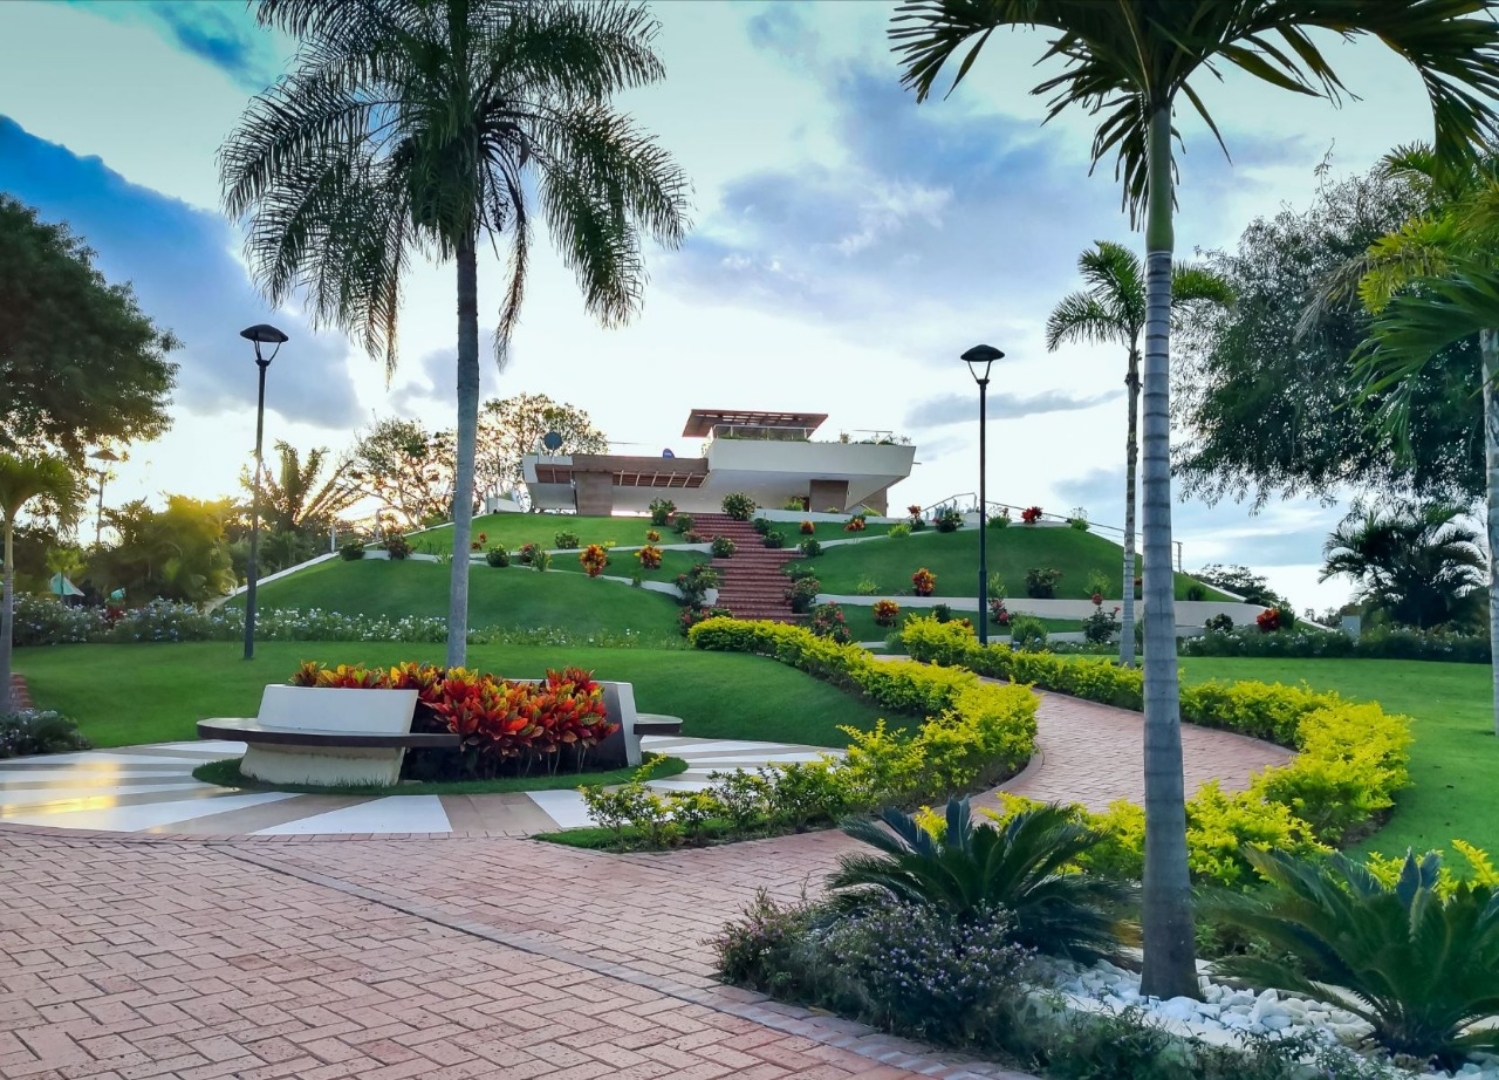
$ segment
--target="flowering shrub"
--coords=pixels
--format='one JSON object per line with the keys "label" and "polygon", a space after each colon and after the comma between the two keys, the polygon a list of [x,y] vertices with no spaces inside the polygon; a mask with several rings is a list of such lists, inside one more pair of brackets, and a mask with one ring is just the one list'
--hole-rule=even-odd
{"label": "flowering shrub", "polygon": [[771,549],[779,549],[784,548],[786,540],[785,534],[777,530],[773,530],[764,534],[762,541],[764,547]]}
{"label": "flowering shrub", "polygon": [[695,520],[691,515],[683,514],[676,514],[672,522],[672,529],[679,534],[685,534],[695,530]]}
{"label": "flowering shrub", "polygon": [[1011,615],[1007,608],[1004,597],[994,597],[989,602],[989,614],[991,622],[1001,626],[1008,627],[1011,622]]}
{"label": "flowering shrub", "polygon": [[1280,611],[1275,608],[1266,608],[1256,618],[1256,623],[1260,631],[1264,633],[1271,633],[1280,629]]}
{"label": "flowering shrub", "polygon": [[944,506],[938,510],[934,517],[933,522],[939,532],[948,533],[958,530],[963,525],[963,515],[953,506]]}
{"label": "flowering shrub", "polygon": [[752,528],[758,535],[763,536],[772,530],[772,522],[768,519],[761,517],[755,517],[751,523]]}
{"label": "flowering shrub", "polygon": [[840,607],[832,603],[824,603],[813,608],[807,628],[817,637],[826,638],[837,644],[846,644],[852,641],[853,635],[846,623],[845,617]]}
{"label": "flowering shrub", "polygon": [[936,584],[936,575],[924,567],[917,570],[912,576],[912,584],[914,593],[918,596],[927,597],[933,595]]}
{"label": "flowering shrub", "polygon": [[855,515],[844,526],[845,531],[850,532],[861,532],[866,530],[866,519],[864,515]]}
{"label": "flowering shrub", "polygon": [[1105,644],[1113,641],[1119,631],[1119,623],[1118,616],[1120,609],[1117,605],[1107,612],[1103,608],[1103,597],[1096,592],[1092,598],[1094,608],[1093,612],[1082,620],[1082,628],[1086,641],[1097,644]]}
{"label": "flowering shrub", "polygon": [[815,599],[821,588],[820,581],[813,576],[795,578],[785,592],[785,597],[789,602],[793,613],[800,614],[809,612],[815,603]]}
{"label": "flowering shrub", "polygon": [[0,714],[0,759],[39,754],[58,753],[90,749],[92,743],[78,731],[75,723],[57,712],[28,709],[9,714]]}
{"label": "flowering shrub", "polygon": [[731,519],[739,521],[749,521],[756,508],[756,502],[750,495],[740,492],[735,492],[725,496],[722,502],[722,509]]}
{"label": "flowering shrub", "polygon": [[919,505],[914,504],[907,507],[907,513],[912,520],[922,520],[923,508]]}
{"label": "flowering shrub", "polygon": [[1020,517],[1025,525],[1034,525],[1041,518],[1043,511],[1039,506],[1032,506],[1023,510]]}
{"label": "flowering shrub", "polygon": [[800,525],[800,533],[803,535],[814,535],[816,526],[814,522],[810,520],[803,520]]}
{"label": "flowering shrub", "polygon": [[565,550],[570,550],[577,549],[580,545],[580,540],[578,535],[571,531],[563,530],[556,533],[554,537],[554,543],[557,548]]}
{"label": "flowering shrub", "polygon": [[381,545],[392,560],[404,560],[412,553],[412,547],[408,540],[401,534],[392,532],[387,534],[383,540]]}
{"label": "flowering shrub", "polygon": [[737,550],[737,546],[731,538],[726,536],[714,536],[710,546],[713,556],[721,558],[730,558]]}
{"label": "flowering shrub", "polygon": [[648,530],[645,535],[646,543],[653,545],[658,543],[661,539],[661,535],[659,531],[653,528]]}
{"label": "flowering shrub", "polygon": [[823,548],[820,542],[814,537],[808,537],[800,542],[798,546],[804,557],[813,558],[820,556],[823,552]]}
{"label": "flowering shrub", "polygon": [[607,550],[599,544],[589,544],[582,552],[579,557],[580,562],[589,577],[596,577],[600,575],[609,563],[609,556]]}
{"label": "flowering shrub", "polygon": [[872,614],[876,625],[883,627],[890,627],[895,625],[899,617],[900,608],[898,602],[887,599],[883,599],[875,602],[872,608]]}
{"label": "flowering shrub", "polygon": [[689,607],[700,607],[704,601],[708,590],[717,588],[719,584],[719,575],[708,563],[697,563],[688,572],[677,576],[675,583],[683,603]]}
{"label": "flowering shrub", "polygon": [[482,532],[471,539],[471,551],[476,552],[484,550],[487,543],[487,534]]}
{"label": "flowering shrub", "polygon": [[1033,598],[1051,598],[1055,596],[1056,584],[1064,574],[1056,568],[1042,568],[1034,567],[1027,570],[1025,580],[1025,585],[1027,596]]}
{"label": "flowering shrub", "polygon": [[694,529],[688,529],[682,536],[683,542],[691,544],[699,544],[705,542],[706,539],[704,535]]}
{"label": "flowering shrub", "polygon": [[662,563],[663,553],[661,549],[652,545],[647,545],[637,550],[636,557],[642,569],[649,570],[659,569]]}
{"label": "flowering shrub", "polygon": [[491,548],[485,553],[486,562],[490,567],[500,568],[509,567],[510,557],[504,546],[496,546]]}
{"label": "flowering shrub", "polygon": [[521,565],[530,566],[534,564],[537,555],[540,550],[538,545],[534,543],[528,542],[521,545],[516,554],[515,561]]}
{"label": "flowering shrub", "polygon": [[340,557],[346,561],[356,561],[364,558],[366,553],[364,545],[356,540],[340,547],[339,551]]}
{"label": "flowering shrub", "polygon": [[732,614],[727,608],[717,607],[708,608],[698,603],[682,608],[678,618],[678,625],[681,635],[686,636],[693,627],[711,618],[731,618]]}

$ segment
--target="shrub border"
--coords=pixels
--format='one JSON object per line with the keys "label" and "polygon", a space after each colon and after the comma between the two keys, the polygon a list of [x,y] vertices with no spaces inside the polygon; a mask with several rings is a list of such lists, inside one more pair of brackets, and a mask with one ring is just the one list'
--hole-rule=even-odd
{"label": "shrub border", "polygon": [[[1409,718],[1386,713],[1375,703],[1353,703],[1334,693],[1247,680],[1234,682],[1213,681],[1180,687],[1180,708],[1183,721],[1264,739],[1297,752],[1291,763],[1262,770],[1247,792],[1227,796],[1213,783],[1205,784],[1188,803],[1189,853],[1196,878],[1234,886],[1252,878],[1252,871],[1237,849],[1244,843],[1267,843],[1310,851],[1348,842],[1366,832],[1393,804],[1393,795],[1409,785],[1407,748],[1411,739]],[[1003,644],[983,645],[962,625],[916,617],[906,622],[900,638],[912,660],[1022,683],[1134,711],[1143,710],[1143,673],[1108,660],[1018,652]],[[1106,815],[1089,815],[1118,841],[1119,870],[1131,870],[1143,844],[1143,824],[1138,806],[1116,803]]]}

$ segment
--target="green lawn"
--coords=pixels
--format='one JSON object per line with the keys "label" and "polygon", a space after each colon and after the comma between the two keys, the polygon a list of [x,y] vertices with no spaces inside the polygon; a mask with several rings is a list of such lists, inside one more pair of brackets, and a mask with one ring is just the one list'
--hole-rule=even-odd
{"label": "green lawn", "polygon": [[1411,787],[1399,797],[1391,822],[1359,847],[1389,855],[1402,855],[1408,846],[1420,851],[1446,846],[1453,838],[1461,838],[1499,855],[1499,741],[1494,734],[1491,671],[1487,665],[1388,660],[1338,659],[1184,658],[1179,662],[1187,680],[1246,679],[1293,684],[1304,681],[1315,688],[1336,691],[1350,698],[1377,701],[1385,710],[1412,716],[1415,741],[1411,749]]}
{"label": "green lawn", "polygon": [[[569,573],[539,573],[523,567],[495,568],[476,563],[470,573],[469,625],[473,627],[529,628],[550,625],[583,634],[606,630],[621,634],[629,629],[649,636],[674,633],[678,608],[671,596]],[[437,563],[364,559],[356,561],[331,560],[259,588],[257,603],[262,608],[316,609],[374,616],[447,616],[451,566]],[[621,567],[627,577],[633,567]],[[242,597],[231,602],[242,606]]]}
{"label": "green lawn", "polygon": [[[883,595],[896,595],[911,589],[911,575],[922,566],[936,574],[938,596],[968,595],[977,590],[978,529],[969,528],[946,534],[930,534],[830,548],[814,561],[825,593],[854,594],[861,580],[872,580]],[[1025,596],[1025,575],[1029,568],[1055,568],[1063,571],[1055,595],[1066,600],[1088,598],[1088,577],[1095,571],[1105,574],[1114,587],[1106,595],[1110,600],[1119,596],[1122,550],[1111,541],[1090,533],[1064,528],[1036,528],[1014,525],[1006,529],[987,529],[988,569],[1001,575],[1010,596]],[[1184,599],[1193,579],[1177,574],[1176,598]],[[1207,599],[1223,598],[1220,593],[1207,589]]]}
{"label": "green lawn", "polygon": [[[661,567],[654,570],[642,570],[642,579],[650,581],[673,582],[678,575],[686,572],[699,563],[710,563],[713,557],[710,552],[686,551],[663,551]],[[618,551],[611,554],[611,564],[604,570],[605,575],[629,577],[641,566],[633,551]],[[586,575],[579,558],[579,552],[564,552],[552,555],[551,570]]]}
{"label": "green lawn", "polygon": [[[16,650],[15,669],[25,675],[38,707],[58,710],[78,721],[85,734],[100,747],[194,739],[196,719],[219,716],[253,716],[265,684],[287,680],[301,662],[392,664],[406,660],[441,662],[444,650],[441,644],[276,642],[258,644],[255,661],[243,661],[238,643],[79,645]],[[632,682],[639,710],[682,717],[686,736],[777,741],[824,746],[847,745],[837,725],[872,727],[879,710],[784,664],[744,654],[670,650],[519,646],[470,646],[469,666],[509,677],[540,677],[546,669],[577,665],[592,670],[597,678]],[[618,585],[581,581],[581,586],[631,593]]]}
{"label": "green lawn", "polygon": [[[555,536],[560,530],[577,534],[582,545],[612,541],[622,546],[638,546],[646,543],[646,531],[654,527],[662,534],[662,543],[675,541],[678,537],[666,526],[651,526],[649,517],[612,517],[551,514],[501,513],[482,516],[473,520],[472,535],[476,541],[480,533],[485,534],[487,546],[502,546],[512,552],[525,543],[535,543],[546,549],[556,548]],[[451,550],[451,525],[411,535],[409,539],[418,550],[433,549]]]}

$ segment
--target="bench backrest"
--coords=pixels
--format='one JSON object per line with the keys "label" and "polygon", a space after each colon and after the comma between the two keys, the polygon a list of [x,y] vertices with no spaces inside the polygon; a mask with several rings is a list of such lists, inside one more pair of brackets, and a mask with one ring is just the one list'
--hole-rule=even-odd
{"label": "bench backrest", "polygon": [[378,734],[409,733],[417,699],[417,690],[338,689],[268,685],[264,691],[257,719],[263,726],[295,730],[354,732]]}

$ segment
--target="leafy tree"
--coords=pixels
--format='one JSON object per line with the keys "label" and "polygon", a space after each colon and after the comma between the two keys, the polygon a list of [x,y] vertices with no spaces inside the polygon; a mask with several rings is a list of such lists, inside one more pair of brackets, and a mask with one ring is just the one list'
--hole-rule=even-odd
{"label": "leafy tree", "polygon": [[1290,606],[1288,601],[1269,586],[1266,577],[1252,573],[1247,567],[1236,565],[1208,564],[1191,576],[1209,586],[1220,589],[1243,598],[1246,603],[1279,608]]}
{"label": "leafy tree", "polygon": [[[1483,496],[1481,413],[1476,336],[1455,341],[1435,357],[1411,388],[1410,455],[1400,455],[1395,434],[1368,421],[1388,395],[1379,394],[1364,407],[1350,407],[1368,380],[1351,355],[1367,335],[1370,317],[1361,305],[1316,303],[1327,281],[1352,260],[1362,260],[1371,244],[1418,211],[1425,201],[1409,179],[1378,169],[1338,183],[1323,182],[1309,207],[1253,221],[1232,251],[1207,252],[1203,262],[1230,283],[1237,300],[1231,309],[1200,305],[1182,314],[1172,330],[1183,345],[1175,359],[1176,417],[1189,438],[1175,448],[1174,465],[1183,493],[1212,503],[1226,497],[1262,506],[1275,497],[1311,496],[1333,501],[1350,488],[1396,498],[1413,492],[1466,502]],[[1311,308],[1300,327],[1291,314]]]}
{"label": "leafy tree", "polygon": [[19,456],[0,452],[0,522],[4,528],[3,594],[0,598],[0,714],[11,713],[11,662],[14,634],[14,587],[15,565],[14,541],[17,517],[25,505],[37,501],[44,504],[63,527],[72,527],[81,511],[85,494],[76,475],[65,459],[54,456]]}
{"label": "leafy tree", "polygon": [[453,504],[452,432],[430,434],[419,421],[391,418],[375,422],[369,432],[360,435],[339,468],[357,498],[372,497],[384,506],[383,518],[392,518],[403,529],[417,528],[430,517],[449,514]]}
{"label": "leafy tree", "polygon": [[225,526],[237,511],[231,499],[207,501],[171,494],[163,511],[154,510],[142,499],[105,511],[106,522],[118,532],[119,544],[96,553],[90,569],[92,574],[106,583],[106,592],[122,587],[133,604],[153,598],[200,604],[230,592],[235,583]]}
{"label": "leafy tree", "polygon": [[[1101,240],[1079,257],[1079,270],[1088,288],[1066,295],[1049,316],[1046,332],[1048,350],[1056,351],[1061,344],[1088,342],[1119,345],[1126,350],[1127,424],[1125,514],[1122,579],[1122,610],[1120,622],[1120,663],[1132,667],[1135,653],[1134,614],[1136,482],[1138,458],[1138,406],[1140,391],[1140,341],[1146,314],[1144,277],[1138,256],[1120,244]],[[1200,306],[1226,307],[1232,304],[1233,293],[1226,281],[1208,269],[1178,262],[1172,269],[1171,303],[1175,312]]]}
{"label": "leafy tree", "polygon": [[0,450],[53,445],[71,459],[80,460],[89,444],[154,439],[170,425],[166,409],[178,367],[165,358],[180,343],[141,312],[128,285],[110,285],[92,264],[93,252],[64,225],[39,222],[36,211],[0,192],[0,388]]}
{"label": "leafy tree", "polygon": [[[330,451],[321,447],[312,449],[304,460],[296,448],[283,440],[278,440],[274,447],[278,460],[276,470],[264,467],[261,480],[261,504],[267,525],[275,533],[325,533],[333,521],[362,496],[352,485],[348,474],[352,465],[347,460],[336,464],[328,477],[318,481]],[[241,485],[247,493],[254,494],[253,478],[249,469],[244,469],[241,476]]]}
{"label": "leafy tree", "polygon": [[[1364,258],[1353,263],[1360,299],[1377,315],[1359,362],[1368,379],[1362,400],[1386,393],[1379,411],[1384,430],[1394,433],[1403,456],[1409,456],[1411,426],[1419,424],[1417,395],[1432,378],[1433,361],[1457,343],[1476,335],[1479,344],[1476,376],[1482,388],[1487,535],[1490,557],[1488,580],[1491,647],[1499,650],[1499,564],[1494,555],[1499,539],[1499,392],[1499,260],[1493,255],[1499,240],[1499,161],[1489,157],[1454,169],[1429,147],[1419,145],[1396,151],[1383,162],[1387,172],[1416,181],[1428,202],[1392,233],[1371,245]],[[1499,735],[1499,656],[1496,652],[1493,679],[1494,725]]]}
{"label": "leafy tree", "polygon": [[429,254],[456,264],[458,421],[447,664],[464,663],[479,386],[477,249],[482,238],[510,238],[510,270],[494,341],[501,366],[520,311],[536,210],[583,290],[587,309],[608,326],[624,322],[640,305],[644,281],[640,231],[673,246],[684,236],[686,179],[666,153],[610,103],[615,92],[659,81],[664,71],[652,45],[658,26],[642,5],[614,0],[366,0],[357,4],[329,4],[322,0],[259,0],[258,19],[300,39],[292,70],[253,102],[220,155],[227,207],[232,216],[250,215],[248,254],[266,294],[280,302],[304,285],[315,317],[361,333],[367,348],[393,370],[402,275],[414,253]]}
{"label": "leafy tree", "polygon": [[1056,0],[909,0],[899,6],[890,33],[903,64],[903,81],[925,99],[942,69],[972,37],[953,82],[961,81],[996,28],[1040,27],[1051,33],[1045,56],[1061,60],[1065,67],[1037,85],[1034,92],[1050,95],[1050,116],[1076,107],[1099,117],[1090,154],[1095,163],[1113,154],[1126,205],[1144,224],[1146,250],[1143,469],[1144,477],[1145,797],[1147,821],[1142,992],[1163,997],[1197,994],[1191,892],[1187,866],[1171,565],[1169,385],[1170,300],[1175,199],[1171,139],[1178,94],[1218,133],[1193,83],[1227,64],[1291,92],[1338,101],[1343,82],[1308,33],[1323,30],[1345,37],[1375,37],[1418,68],[1436,119],[1436,144],[1443,161],[1467,160],[1482,140],[1499,80],[1499,26],[1489,17],[1499,0],[1430,0],[1404,4],[1383,0],[1218,0],[1210,5],[1154,0],[1102,3]]}
{"label": "leafy tree", "polygon": [[522,394],[505,399],[491,399],[480,408],[476,464],[476,486],[479,491],[523,491],[522,457],[538,451],[543,436],[555,431],[562,439],[558,454],[607,453],[609,446],[607,436],[596,427],[586,411],[569,404],[555,402],[545,394]]}
{"label": "leafy tree", "polygon": [[1359,600],[1371,610],[1384,612],[1393,623],[1426,629],[1447,624],[1467,626],[1480,614],[1486,555],[1478,545],[1478,534],[1458,521],[1465,508],[1448,504],[1419,504],[1404,502],[1388,505],[1355,505],[1324,545],[1325,564],[1319,580],[1342,575],[1360,583]]}

